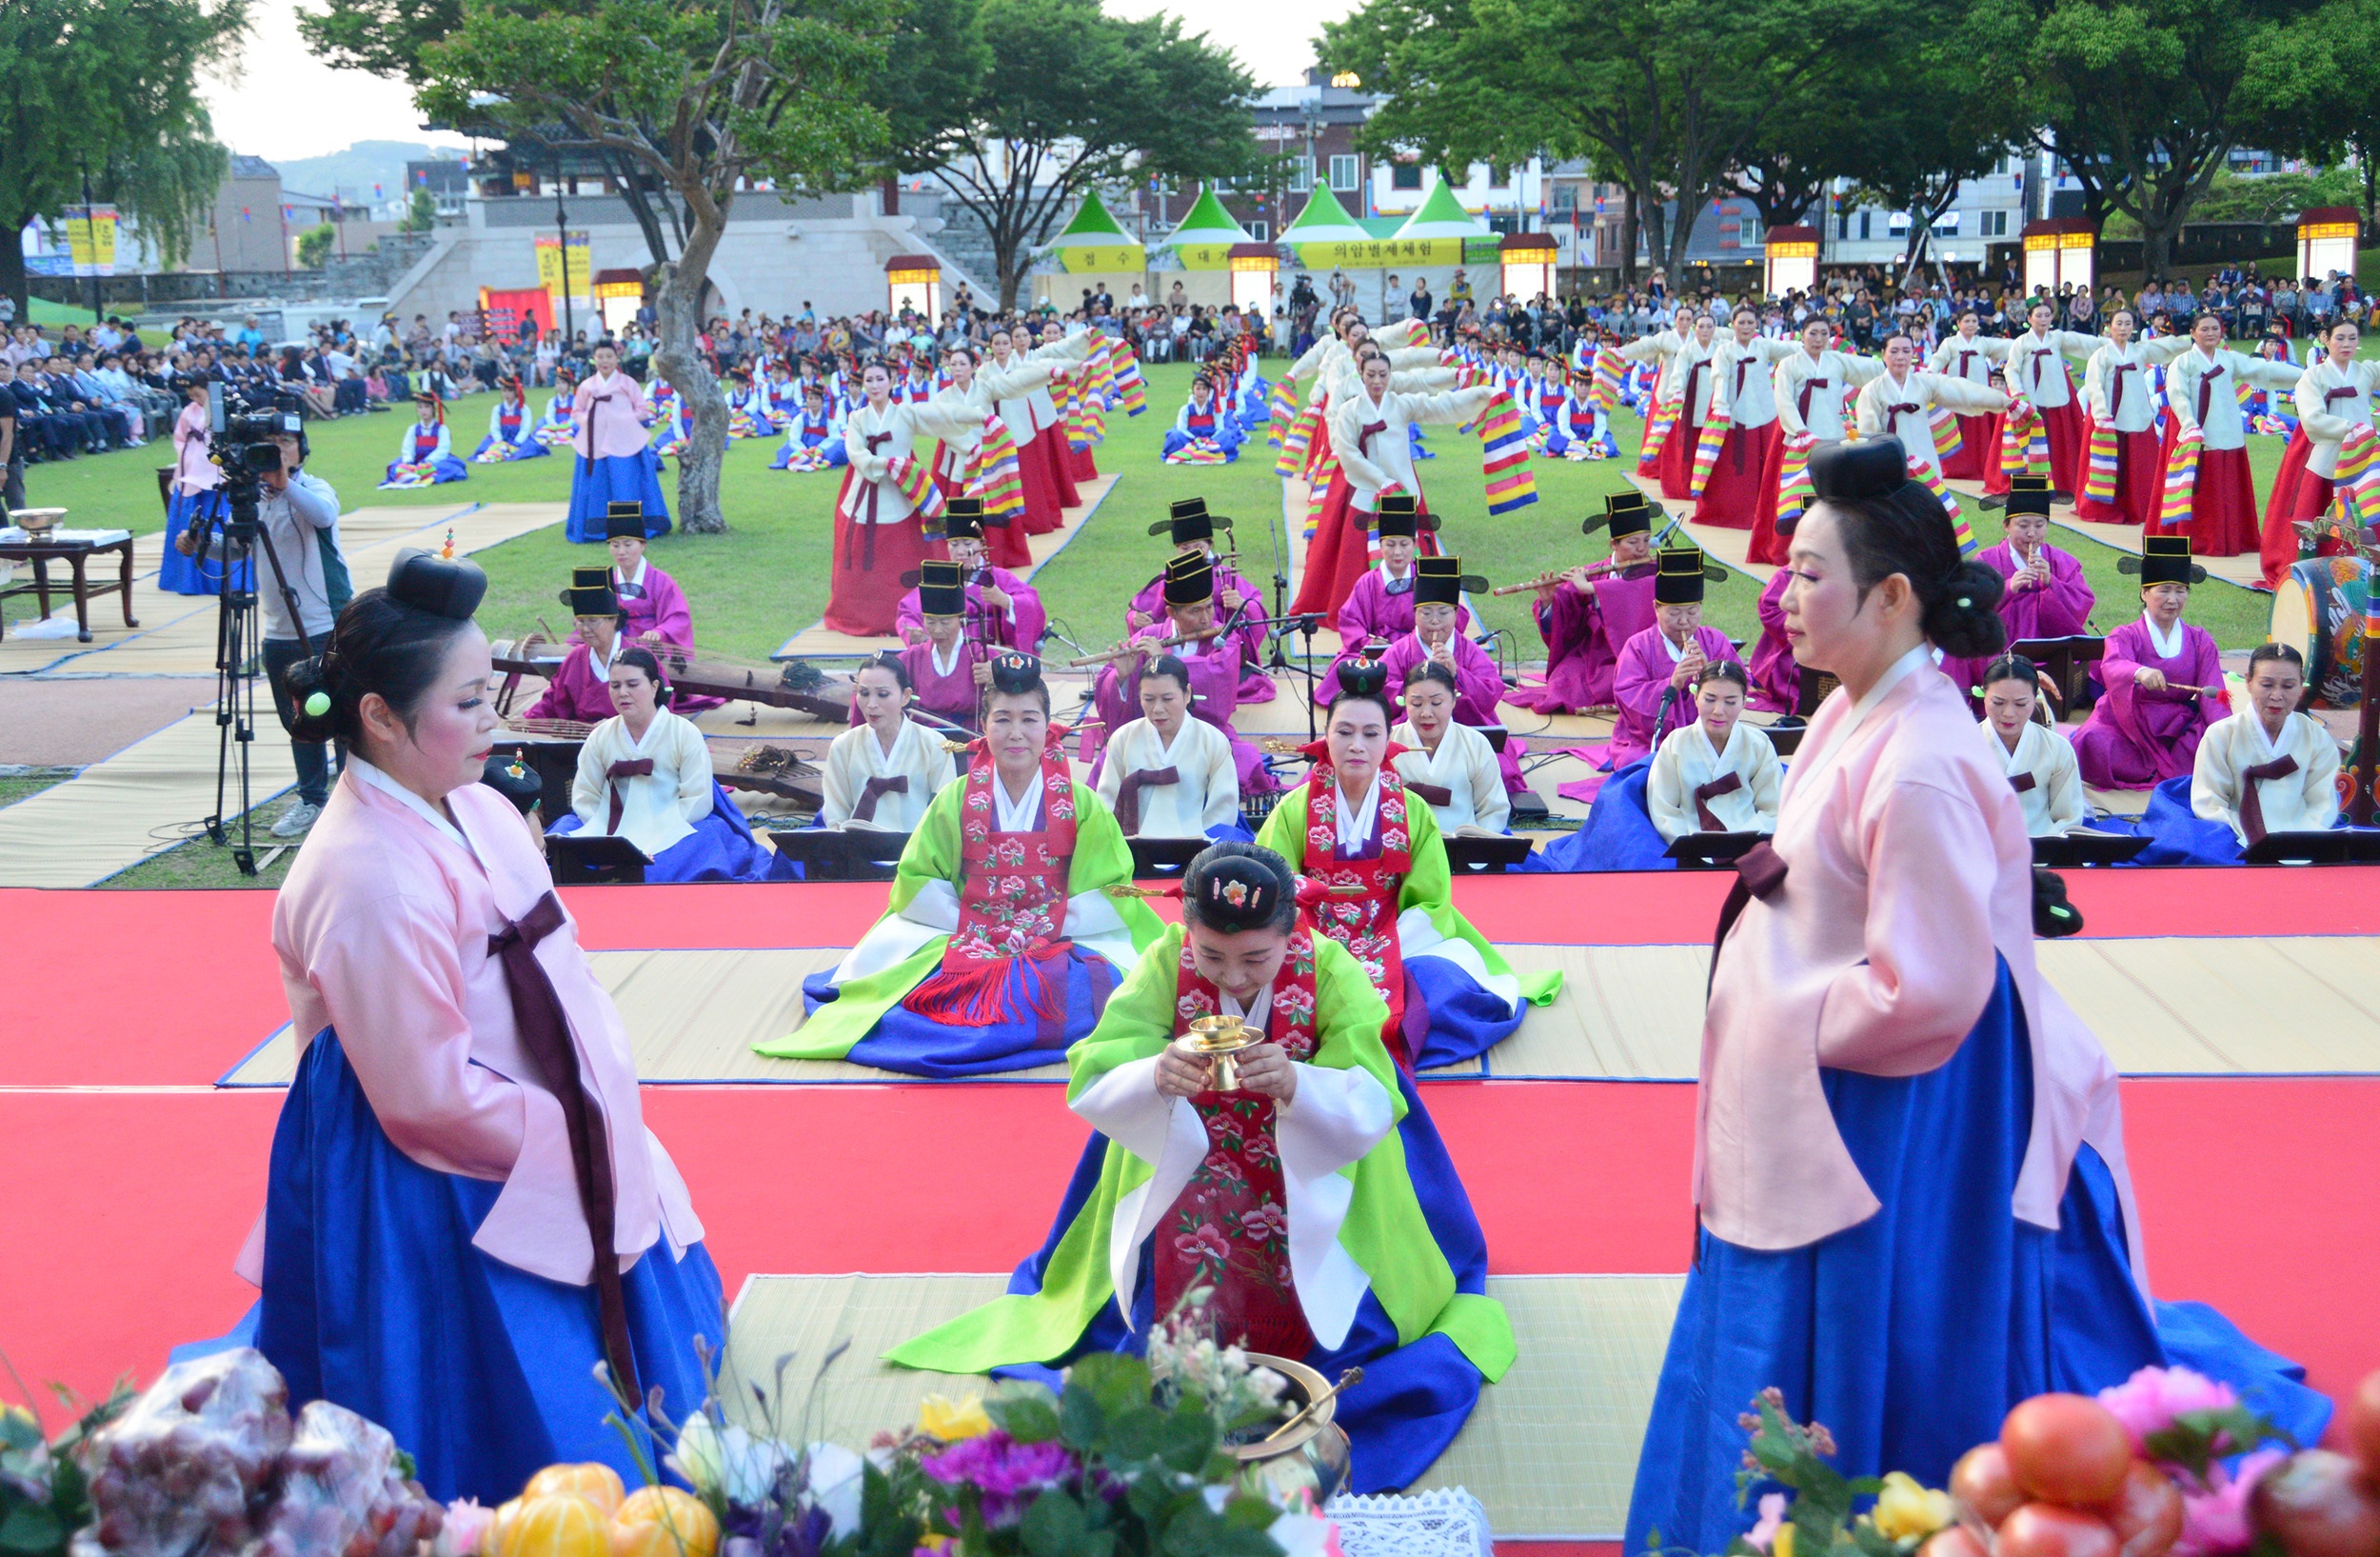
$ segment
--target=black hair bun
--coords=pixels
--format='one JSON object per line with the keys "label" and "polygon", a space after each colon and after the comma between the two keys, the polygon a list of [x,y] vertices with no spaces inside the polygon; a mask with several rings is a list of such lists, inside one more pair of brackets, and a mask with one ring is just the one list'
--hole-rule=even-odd
{"label": "black hair bun", "polygon": [[1996,609],[2004,590],[2004,581],[1991,567],[1972,558],[1962,561],[1950,577],[1941,595],[1926,606],[1922,622],[1923,633],[1947,655],[1980,659],[1998,653],[2008,642],[2006,624]]}
{"label": "black hair bun", "polygon": [[992,685],[996,691],[1014,695],[1031,693],[1041,689],[1041,662],[1038,657],[1016,650],[998,655],[991,663]]}
{"label": "black hair bun", "polygon": [[1229,841],[1213,845],[1199,854],[1184,872],[1182,890],[1186,912],[1200,924],[1226,935],[1262,928],[1287,928],[1295,923],[1297,877],[1284,857],[1270,848],[1251,843]]}
{"label": "black hair bun", "polygon": [[1897,438],[1886,437],[1851,444],[1836,444],[1812,453],[1807,465],[1816,499],[1846,503],[1888,496],[1909,481],[1906,449]]}
{"label": "black hair bun", "polygon": [[407,548],[399,552],[389,570],[387,587],[389,595],[403,605],[454,621],[470,620],[488,588],[486,573],[468,559],[446,559],[425,550]]}
{"label": "black hair bun", "polygon": [[1387,672],[1383,663],[1374,662],[1350,662],[1339,667],[1339,677],[1341,696],[1370,697],[1377,698],[1385,696],[1387,688]]}

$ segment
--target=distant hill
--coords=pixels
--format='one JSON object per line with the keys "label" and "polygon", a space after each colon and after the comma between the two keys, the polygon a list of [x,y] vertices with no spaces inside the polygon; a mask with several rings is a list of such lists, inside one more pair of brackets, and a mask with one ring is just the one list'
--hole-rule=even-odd
{"label": "distant hill", "polygon": [[274,161],[285,189],[316,195],[342,195],[352,202],[401,201],[407,161],[458,157],[462,147],[386,140],[358,141],[342,151],[323,156]]}

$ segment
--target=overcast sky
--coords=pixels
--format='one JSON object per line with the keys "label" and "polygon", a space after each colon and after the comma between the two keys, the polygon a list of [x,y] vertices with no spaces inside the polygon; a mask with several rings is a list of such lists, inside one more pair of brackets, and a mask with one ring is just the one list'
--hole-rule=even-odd
{"label": "overcast sky", "polygon": [[[360,140],[452,139],[426,135],[406,89],[363,72],[333,70],[310,56],[295,30],[296,0],[258,0],[255,25],[239,83],[208,82],[206,92],[219,139],[236,152],[284,159],[328,154]],[[1311,43],[1323,19],[1346,12],[1352,0],[1208,0],[1193,8],[1176,0],[1109,0],[1115,14],[1141,17],[1161,10],[1183,14],[1193,31],[1202,30],[1236,53],[1261,87],[1298,82],[1312,60]]]}

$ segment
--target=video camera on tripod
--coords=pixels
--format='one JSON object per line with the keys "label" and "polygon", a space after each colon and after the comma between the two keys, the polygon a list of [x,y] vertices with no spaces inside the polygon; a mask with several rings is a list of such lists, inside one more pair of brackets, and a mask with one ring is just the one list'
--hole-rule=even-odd
{"label": "video camera on tripod", "polygon": [[228,513],[222,515],[226,536],[243,544],[255,540],[261,475],[282,469],[283,456],[276,438],[298,436],[303,451],[302,398],[292,392],[276,392],[260,399],[235,388],[217,382],[208,384],[209,458],[223,472],[223,491]]}

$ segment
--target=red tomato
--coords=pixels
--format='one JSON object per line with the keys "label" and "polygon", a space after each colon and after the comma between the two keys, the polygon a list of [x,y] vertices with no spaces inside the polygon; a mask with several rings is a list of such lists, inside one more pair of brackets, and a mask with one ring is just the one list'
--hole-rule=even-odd
{"label": "red tomato", "polygon": [[1995,1527],[2026,1499],[2012,1475],[2007,1455],[1997,1441],[1973,1447],[1958,1461],[1950,1478],[1949,1490],[1988,1526]]}
{"label": "red tomato", "polygon": [[2136,1460],[2130,1465],[2123,1487],[2117,1497],[2098,1510],[2111,1523],[2122,1544],[2121,1557],[2161,1557],[2179,1537],[2184,1522],[2184,1506],[2180,1492],[2163,1471],[2148,1462]]}
{"label": "red tomato", "polygon": [[2103,1519],[2076,1509],[2038,1502],[2022,1505],[1998,1527],[1997,1557],[2118,1557],[2120,1544],[2114,1532]]}
{"label": "red tomato", "polygon": [[2130,1440],[2116,1417],[2095,1400],[2072,1394],[2044,1394],[2017,1404],[2004,1420],[2000,1440],[2015,1483],[2033,1499],[2073,1507],[2088,1507],[2109,1503],[2120,1494],[2132,1457]]}
{"label": "red tomato", "polygon": [[2345,1413],[2345,1436],[2367,1479],[2380,1484],[2380,1371],[2364,1378],[2350,1397]]}
{"label": "red tomato", "polygon": [[2292,1456],[2259,1479],[2251,1495],[2251,1512],[2257,1529],[2276,1540],[2290,1557],[2380,1557],[2380,1500],[2365,1482],[2354,1460],[2325,1450],[2309,1450]]}

